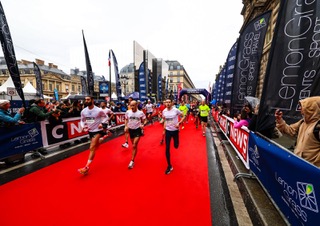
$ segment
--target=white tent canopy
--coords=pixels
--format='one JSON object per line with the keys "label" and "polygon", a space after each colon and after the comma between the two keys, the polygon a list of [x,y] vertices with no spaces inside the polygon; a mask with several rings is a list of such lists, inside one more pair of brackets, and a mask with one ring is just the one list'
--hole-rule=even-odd
{"label": "white tent canopy", "polygon": [[13,81],[11,77],[10,75],[6,82],[2,85],[0,87],[0,92],[4,92],[7,93],[7,89],[8,87],[13,88],[15,88]]}
{"label": "white tent canopy", "polygon": [[[36,92],[36,90],[29,81],[28,81],[26,85],[25,85],[23,89],[23,93],[26,95],[36,95],[37,90]],[[52,97],[44,95],[43,94],[45,100],[46,99],[52,99]]]}
{"label": "white tent canopy", "polygon": [[[27,83],[22,90],[25,96],[25,99],[28,100],[37,98],[36,95],[36,90],[29,81]],[[0,87],[0,95],[1,93],[3,97],[1,98],[7,99],[11,98],[9,97],[11,96],[7,95],[7,89],[8,87],[12,88],[16,88],[15,87],[12,79],[10,75],[6,82],[2,85]],[[10,97],[14,100],[20,100],[20,97],[17,95]],[[44,99],[52,99],[52,97],[44,95]],[[3,91],[6,94],[2,94]]]}
{"label": "white tent canopy", "polygon": [[113,92],[111,95],[111,99],[117,99],[117,95]]}

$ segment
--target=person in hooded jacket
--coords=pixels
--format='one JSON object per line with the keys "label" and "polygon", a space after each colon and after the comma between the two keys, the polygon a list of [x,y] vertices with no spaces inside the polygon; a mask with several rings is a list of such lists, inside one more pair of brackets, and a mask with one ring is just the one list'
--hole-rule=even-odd
{"label": "person in hooded jacket", "polygon": [[296,145],[294,151],[295,154],[318,167],[320,167],[320,137],[319,133],[320,121],[320,96],[314,96],[299,101],[301,108],[302,119],[295,123],[289,125],[282,119],[283,113],[279,109],[275,111],[276,125],[281,132],[297,138]]}

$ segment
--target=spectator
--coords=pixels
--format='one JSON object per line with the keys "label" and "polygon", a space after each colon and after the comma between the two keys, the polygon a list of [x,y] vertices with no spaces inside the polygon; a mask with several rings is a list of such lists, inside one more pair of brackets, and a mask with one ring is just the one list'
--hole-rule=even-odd
{"label": "spectator", "polygon": [[72,103],[72,106],[68,113],[70,117],[80,117],[80,114],[82,110],[82,107],[80,101],[76,100]]}
{"label": "spectator", "polygon": [[246,109],[244,108],[243,107],[240,114],[237,119],[236,117],[234,123],[234,128],[238,129],[242,127],[243,126],[244,126],[248,127],[249,125],[250,119],[248,117],[248,113]]}
{"label": "spectator", "polygon": [[52,114],[48,117],[48,120],[51,125],[58,125],[62,123],[61,110],[57,109],[55,110],[54,110]]}
{"label": "spectator", "polygon": [[260,131],[256,131],[257,118],[260,104],[257,104],[254,110],[254,114],[253,114],[252,118],[249,123],[248,129],[252,131],[261,133],[261,134],[270,139],[275,138],[274,136],[273,138],[273,133],[275,126],[275,124],[271,125],[270,128],[265,129]]}
{"label": "spectator", "polygon": [[278,108],[275,113],[276,121],[276,126],[281,132],[297,138],[296,145],[294,149],[294,153],[298,156],[313,164],[318,167],[320,167],[320,139],[319,135],[320,119],[320,96],[316,96],[314,97],[310,97],[299,101],[301,108],[301,114],[303,118],[297,122],[289,125],[283,120],[283,114]]}
{"label": "spectator", "polygon": [[26,120],[30,123],[33,122],[42,121],[48,118],[53,112],[45,112],[45,107],[44,109],[45,103],[43,99],[38,99],[36,100],[35,100],[34,104],[32,104],[30,109],[29,112],[28,116]]}
{"label": "spectator", "polygon": [[3,126],[8,126],[18,124],[24,124],[24,122],[22,121],[20,121],[22,113],[23,113],[25,109],[24,108],[20,108],[13,118],[8,110],[9,110],[10,106],[10,101],[8,100],[0,100],[0,125]]}

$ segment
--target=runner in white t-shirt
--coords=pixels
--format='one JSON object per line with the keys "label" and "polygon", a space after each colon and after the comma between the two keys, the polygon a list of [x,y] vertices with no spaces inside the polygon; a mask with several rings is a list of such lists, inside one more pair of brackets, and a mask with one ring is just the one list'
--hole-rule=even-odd
{"label": "runner in white t-shirt", "polygon": [[80,124],[83,130],[84,131],[88,131],[91,140],[89,157],[87,163],[85,167],[78,169],[78,172],[82,174],[87,174],[89,170],[89,167],[94,158],[96,149],[99,147],[99,139],[103,136],[105,135],[102,124],[106,122],[107,121],[107,117],[103,110],[94,105],[94,101],[93,97],[88,96],[86,97],[85,98],[85,103],[84,103],[86,107],[81,111],[81,115]]}
{"label": "runner in white t-shirt", "polygon": [[[166,151],[166,158],[168,166],[165,172],[165,174],[170,174],[170,173],[173,169],[170,159],[170,146],[171,138],[173,138],[174,142],[174,148],[178,149],[179,145],[179,127],[180,123],[182,123],[185,118],[185,117],[181,111],[174,107],[173,106],[172,100],[168,99],[166,101],[166,106],[167,108],[163,110],[162,114],[165,122],[164,123],[165,131]],[[179,116],[181,117],[179,121]]]}
{"label": "runner in white t-shirt", "polygon": [[130,162],[128,166],[129,169],[132,169],[134,166],[134,161],[137,153],[137,149],[140,138],[143,134],[142,131],[146,122],[146,118],[145,114],[141,111],[137,109],[137,103],[136,101],[132,101],[131,100],[130,105],[131,110],[128,110],[125,114],[125,125],[128,129],[132,145],[132,157]]}
{"label": "runner in white t-shirt", "polygon": [[100,140],[102,139],[103,140],[108,137],[109,133],[109,130],[108,129],[111,125],[111,120],[114,116],[114,114],[112,110],[108,108],[107,107],[106,103],[105,102],[101,102],[100,104],[100,108],[103,110],[107,117],[106,123],[103,124],[103,128],[105,133],[107,134],[100,139]]}
{"label": "runner in white t-shirt", "polygon": [[153,124],[152,118],[153,110],[153,105],[149,99],[147,103],[145,106],[146,112],[146,116],[149,122]]}

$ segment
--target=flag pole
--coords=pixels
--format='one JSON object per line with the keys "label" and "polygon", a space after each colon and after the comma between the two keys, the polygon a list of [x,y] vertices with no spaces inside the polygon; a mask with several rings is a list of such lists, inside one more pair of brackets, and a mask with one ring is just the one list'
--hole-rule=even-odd
{"label": "flag pole", "polygon": [[110,54],[111,50],[109,50],[109,57],[108,61],[109,71],[109,97],[111,102],[111,86],[112,88],[111,81],[111,52]]}

